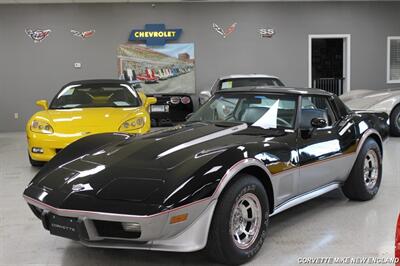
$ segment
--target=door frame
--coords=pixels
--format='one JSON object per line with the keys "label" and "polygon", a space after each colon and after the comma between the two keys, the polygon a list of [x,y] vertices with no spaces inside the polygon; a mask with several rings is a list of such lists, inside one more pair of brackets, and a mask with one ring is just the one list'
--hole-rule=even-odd
{"label": "door frame", "polygon": [[351,88],[351,34],[309,34],[308,37],[308,85],[311,89],[312,85],[312,39],[321,39],[338,38],[344,40],[343,44],[344,44],[343,54],[344,52],[343,59],[345,61],[343,65],[343,72],[345,79],[345,87],[342,93],[350,92]]}

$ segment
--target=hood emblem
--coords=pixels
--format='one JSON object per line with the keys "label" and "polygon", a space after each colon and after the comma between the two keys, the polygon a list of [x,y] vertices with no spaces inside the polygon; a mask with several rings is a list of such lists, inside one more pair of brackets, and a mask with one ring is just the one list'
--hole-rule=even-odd
{"label": "hood emblem", "polygon": [[91,184],[76,184],[72,186],[72,190],[73,192],[77,192],[86,191],[93,190],[93,188],[89,185]]}

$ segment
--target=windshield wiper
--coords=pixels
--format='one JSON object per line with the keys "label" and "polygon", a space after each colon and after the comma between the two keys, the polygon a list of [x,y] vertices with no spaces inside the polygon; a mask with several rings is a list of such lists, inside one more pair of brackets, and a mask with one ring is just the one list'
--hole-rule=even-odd
{"label": "windshield wiper", "polygon": [[243,122],[239,122],[227,121],[218,121],[214,122],[210,122],[216,126],[223,127],[230,127],[238,125],[243,124]]}

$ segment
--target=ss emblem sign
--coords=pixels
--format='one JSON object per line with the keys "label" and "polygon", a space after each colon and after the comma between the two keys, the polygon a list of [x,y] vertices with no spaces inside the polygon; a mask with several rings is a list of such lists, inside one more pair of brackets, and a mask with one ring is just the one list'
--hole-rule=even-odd
{"label": "ss emblem sign", "polygon": [[269,28],[270,29],[263,28],[265,29],[259,29],[259,33],[261,37],[270,38],[275,34],[275,29]]}

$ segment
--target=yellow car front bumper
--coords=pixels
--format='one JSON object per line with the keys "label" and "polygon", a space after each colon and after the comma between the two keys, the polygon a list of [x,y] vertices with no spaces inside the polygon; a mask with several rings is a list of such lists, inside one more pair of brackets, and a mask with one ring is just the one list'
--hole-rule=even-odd
{"label": "yellow car front bumper", "polygon": [[[45,162],[50,161],[58,152],[66,147],[70,144],[83,137],[95,134],[104,133],[108,132],[96,132],[92,134],[83,134],[79,133],[75,134],[64,134],[58,133],[48,134],[36,133],[28,130],[27,134],[28,148],[28,152],[31,159],[36,161]],[[130,131],[123,132],[123,133],[134,134],[142,134],[147,133],[150,129],[150,127],[144,126],[144,127]],[[37,152],[33,152],[34,149]]]}

